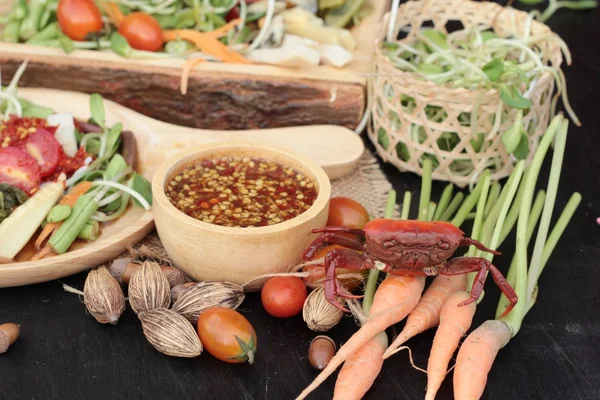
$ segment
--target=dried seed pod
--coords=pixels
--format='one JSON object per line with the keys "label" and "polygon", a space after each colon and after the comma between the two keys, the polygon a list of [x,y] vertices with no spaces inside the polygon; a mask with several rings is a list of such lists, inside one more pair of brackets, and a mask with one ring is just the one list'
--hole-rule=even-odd
{"label": "dried seed pod", "polygon": [[168,308],[171,300],[170,295],[170,287],[167,279],[158,264],[152,261],[146,261],[135,270],[130,279],[128,292],[130,305],[136,313],[152,310],[158,308]]}
{"label": "dried seed pod", "polygon": [[192,358],[201,354],[203,347],[196,331],[187,319],[172,310],[164,308],[158,308],[139,313],[138,316],[142,324],[143,332],[150,344],[157,350],[162,353],[170,356]]}
{"label": "dried seed pod", "polygon": [[182,284],[174,286],[171,289],[171,302],[175,302],[181,294],[191,286],[196,284],[198,282],[187,282]]}
{"label": "dried seed pod", "polygon": [[0,325],[0,354],[7,352],[10,346],[18,339],[20,332],[20,326],[16,324],[12,323],[6,323]]}
{"label": "dried seed pod", "polygon": [[123,291],[116,279],[112,276],[106,267],[102,266],[100,268],[90,271],[86,279],[84,286],[84,302],[88,311],[99,323],[109,323],[115,325],[125,309],[125,299]]}
{"label": "dried seed pod", "polygon": [[321,335],[314,338],[311,342],[308,352],[308,358],[310,363],[315,369],[319,370],[323,370],[329,363],[331,359],[336,353],[336,346],[334,341],[327,336]]}
{"label": "dried seed pod", "polygon": [[173,305],[172,309],[182,315],[195,325],[199,315],[206,309],[212,307],[226,307],[234,310],[241,304],[245,297],[243,289],[241,286],[229,282],[208,281],[197,283],[191,286],[181,293]]}
{"label": "dried seed pod", "polygon": [[[132,275],[143,262],[139,262],[134,259],[126,258],[121,258],[113,261],[109,268],[110,273],[115,277],[120,284],[124,286],[128,285]],[[169,282],[170,287],[172,287],[188,282],[189,278],[181,271],[168,265],[161,265],[160,267]]]}
{"label": "dried seed pod", "polygon": [[[303,308],[303,318],[309,329],[318,332],[324,332],[329,330],[339,323],[343,315],[342,311],[334,306],[325,298],[324,290],[323,288],[319,288],[312,291],[305,300]],[[337,301],[342,305],[344,302],[342,298]]]}

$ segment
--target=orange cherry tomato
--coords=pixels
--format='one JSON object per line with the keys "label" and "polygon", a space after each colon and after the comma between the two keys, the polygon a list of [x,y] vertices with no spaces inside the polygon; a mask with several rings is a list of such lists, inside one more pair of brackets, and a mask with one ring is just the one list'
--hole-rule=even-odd
{"label": "orange cherry tomato", "polygon": [[369,215],[366,209],[359,202],[347,197],[334,197],[330,199],[329,214],[327,224],[329,226],[342,226],[355,229],[362,229],[369,221]]}
{"label": "orange cherry tomato", "polygon": [[83,41],[91,33],[101,31],[103,26],[101,12],[92,0],[60,0],[57,7],[57,18],[61,29],[65,35],[74,40]]}
{"label": "orange cherry tomato", "polygon": [[270,315],[280,318],[288,318],[296,315],[302,310],[307,294],[307,290],[304,281],[297,277],[271,277],[264,285],[261,292],[261,298],[263,306]]}
{"label": "orange cherry tomato", "polygon": [[162,48],[163,42],[162,30],[157,20],[150,15],[140,12],[136,12],[125,16],[117,31],[126,38],[130,46],[135,49],[155,52]]}
{"label": "orange cherry tomato", "polygon": [[[355,275],[359,273],[364,275],[367,271],[359,271],[342,268],[336,268],[336,274],[338,277],[341,284],[350,291],[354,291],[356,289],[362,284],[362,280],[357,277],[349,276],[351,277],[344,277],[345,274],[353,274]],[[310,276],[303,278],[308,285],[315,286],[319,286],[323,285],[325,278],[325,268],[321,265],[308,265],[303,268],[303,272],[310,272]],[[343,246],[335,245],[330,245],[320,249],[316,254],[315,258],[322,258],[331,250],[344,248]]]}
{"label": "orange cherry tomato", "polygon": [[200,314],[197,323],[197,331],[204,348],[213,356],[222,361],[230,363],[242,363],[246,362],[253,363],[257,347],[257,340],[256,333],[253,327],[250,323],[243,315],[236,311],[225,307],[213,307],[205,310]]}

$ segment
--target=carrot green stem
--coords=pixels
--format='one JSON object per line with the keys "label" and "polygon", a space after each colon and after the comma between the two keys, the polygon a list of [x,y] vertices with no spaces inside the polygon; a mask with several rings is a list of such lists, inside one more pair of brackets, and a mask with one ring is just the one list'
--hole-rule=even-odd
{"label": "carrot green stem", "polygon": [[478,183],[474,189],[467,197],[460,207],[455,216],[452,220],[451,223],[457,227],[460,227],[477,202],[480,195],[485,177],[490,175],[490,171],[486,170],[483,174],[481,178]]}
{"label": "carrot green stem", "polygon": [[[490,186],[490,176],[488,175],[483,179],[485,180],[483,186],[481,195],[478,200],[477,204],[475,217],[472,230],[471,237],[476,240],[480,240],[479,239],[483,218],[484,210],[486,207],[486,200],[488,195],[488,191]],[[476,272],[468,274],[468,280],[467,287],[469,291],[472,286],[476,273]],[[470,247],[467,253],[467,257],[474,257],[477,250],[474,246],[470,246]]]}
{"label": "carrot green stem", "polygon": [[519,299],[520,299],[513,310],[501,320],[507,324],[511,331],[511,337],[514,337],[520,329],[526,311],[527,301],[526,297],[527,293],[527,231],[534,190],[542,163],[549,147],[564,119],[563,115],[557,115],[552,121],[541,140],[531,163],[527,179],[524,183],[526,186],[520,206],[520,211],[517,224],[516,253],[515,251],[517,274],[516,272],[515,290]]}
{"label": "carrot green stem", "polygon": [[427,219],[428,221],[432,221],[434,216],[437,205],[435,202],[430,201],[428,208],[427,215]]}
{"label": "carrot green stem", "polygon": [[[490,188],[490,177],[488,174],[484,179],[482,191],[477,203],[475,216],[472,230],[471,237],[476,240],[480,240],[480,234],[483,222],[484,211],[486,207],[486,200],[488,196],[488,192]],[[475,255],[477,250],[474,246],[470,246],[466,256],[472,257],[476,256]]]}
{"label": "carrot green stem", "polygon": [[502,187],[500,183],[496,182],[491,186],[491,187],[489,195],[487,200],[485,210],[483,215],[487,217],[498,199],[501,192]]}
{"label": "carrot green stem", "polygon": [[[501,237],[500,242],[502,243],[511,232],[516,222],[519,215],[520,210],[520,206],[523,196],[525,185],[521,184],[517,193],[517,195],[510,209],[506,219],[501,233]],[[528,178],[529,170],[529,165],[525,171],[522,182],[526,182]]]}
{"label": "carrot green stem", "polygon": [[453,190],[453,184],[448,184],[445,188],[443,192],[433,217],[433,220],[439,220],[441,217],[443,213],[447,208],[450,202]]}
{"label": "carrot green stem", "polygon": [[465,195],[461,192],[457,192],[447,208],[443,213],[440,218],[441,221],[449,221],[452,216],[460,206],[463,200],[464,196]]}
{"label": "carrot green stem", "polygon": [[[527,228],[527,241],[526,246],[529,246],[529,244],[542,212],[545,198],[545,192],[541,189],[537,195],[532,208]],[[516,270],[516,257],[513,256],[506,278],[507,282],[513,287],[515,286]],[[505,295],[501,293],[501,297],[497,308],[496,317],[497,318],[501,315],[509,304],[509,302]]]}
{"label": "carrot green stem", "polygon": [[403,202],[401,215],[401,219],[404,220],[408,219],[410,210],[411,200],[412,196],[410,192],[406,191],[408,192],[405,192]]}
{"label": "carrot green stem", "polygon": [[[363,302],[363,311],[367,316],[372,305],[375,292],[377,285],[379,270],[375,269],[370,269],[367,283],[365,287]],[[388,196],[386,205],[385,218],[390,220],[393,216],[394,207],[396,203],[396,191],[390,189]]]}
{"label": "carrot green stem", "polygon": [[[581,201],[581,195],[577,192],[572,195],[570,199],[555,225],[544,247],[542,258],[542,267],[540,273],[542,272],[558,241],[564,232],[578,206]],[[528,306],[526,313],[528,313],[535,303],[538,290],[537,281],[536,279],[536,284],[530,304]],[[537,278],[539,279],[539,274]]]}
{"label": "carrot green stem", "polygon": [[541,273],[542,268],[541,263],[543,249],[546,242],[556,198],[557,190],[559,182],[565,148],[569,122],[564,120],[557,132],[554,150],[543,212],[542,215],[528,272],[527,283],[527,300],[530,304],[534,288]]}
{"label": "carrot green stem", "polygon": [[421,188],[419,204],[419,211],[418,220],[427,220],[428,211],[431,193],[431,188],[432,184],[431,180],[432,170],[432,160],[428,158],[423,161],[423,171]]}

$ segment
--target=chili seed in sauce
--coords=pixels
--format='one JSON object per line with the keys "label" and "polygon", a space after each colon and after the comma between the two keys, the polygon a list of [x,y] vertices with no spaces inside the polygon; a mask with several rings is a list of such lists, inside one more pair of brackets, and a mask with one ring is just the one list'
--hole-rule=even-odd
{"label": "chili seed in sauce", "polygon": [[190,216],[201,221],[229,227],[256,227],[272,225],[291,219],[305,212],[314,202],[317,196],[317,192],[314,181],[292,168],[268,160],[245,157],[224,157],[219,159],[198,161],[185,167],[168,180],[165,190],[167,197],[176,208]]}

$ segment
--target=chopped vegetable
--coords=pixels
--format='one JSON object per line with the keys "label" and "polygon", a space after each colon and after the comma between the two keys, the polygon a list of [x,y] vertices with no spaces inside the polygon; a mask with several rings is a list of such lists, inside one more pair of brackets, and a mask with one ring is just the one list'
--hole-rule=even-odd
{"label": "chopped vegetable", "polygon": [[0,253],[0,259],[5,260],[12,260],[27,243],[42,223],[50,210],[59,199],[63,192],[64,188],[64,176],[61,181],[47,183],[42,187],[29,199],[23,204],[15,209],[10,216],[4,219],[0,224]]}
{"label": "chopped vegetable", "polygon": [[18,188],[10,185],[6,183],[0,183],[0,223],[10,215],[16,208],[24,203],[28,200],[29,196],[24,192]]}

